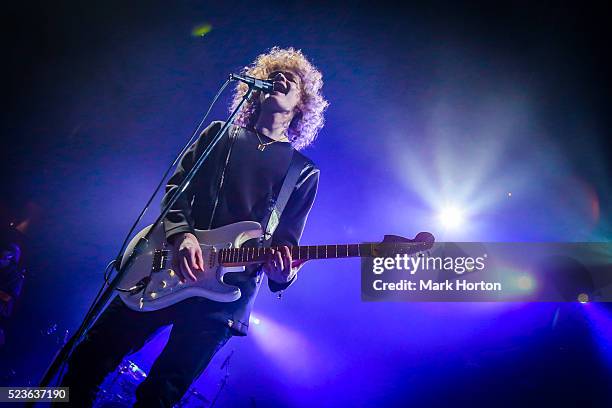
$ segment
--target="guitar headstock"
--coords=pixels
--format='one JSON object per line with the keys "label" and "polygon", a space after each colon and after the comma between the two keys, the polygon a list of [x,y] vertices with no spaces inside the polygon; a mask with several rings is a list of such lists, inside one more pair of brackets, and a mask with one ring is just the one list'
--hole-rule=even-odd
{"label": "guitar headstock", "polygon": [[435,241],[434,236],[428,232],[420,232],[412,239],[396,235],[385,235],[383,241],[373,246],[373,256],[378,257],[393,257],[397,254],[404,254],[411,255],[431,249]]}

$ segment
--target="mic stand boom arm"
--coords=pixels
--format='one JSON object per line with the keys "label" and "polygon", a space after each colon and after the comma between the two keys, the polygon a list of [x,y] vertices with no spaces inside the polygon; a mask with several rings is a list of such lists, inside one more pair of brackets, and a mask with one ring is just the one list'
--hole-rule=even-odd
{"label": "mic stand boom arm", "polygon": [[166,216],[169,211],[194,177],[222,136],[233,123],[236,116],[244,104],[251,96],[253,92],[253,86],[250,86],[238,105],[230,115],[225,123],[217,133],[180,184],[155,221],[152,228],[138,242],[132,253],[128,254],[128,258],[122,267],[115,263],[115,267],[118,267],[117,274],[101,295],[99,300],[93,305],[77,330],[64,346],[59,350],[50,366],[48,367],[39,384],[40,387],[47,387],[63,363],[67,361],[71,354],[74,347],[80,338],[85,335],[90,325],[111,297],[115,289],[131,265],[138,254],[145,248],[151,233],[155,228]]}

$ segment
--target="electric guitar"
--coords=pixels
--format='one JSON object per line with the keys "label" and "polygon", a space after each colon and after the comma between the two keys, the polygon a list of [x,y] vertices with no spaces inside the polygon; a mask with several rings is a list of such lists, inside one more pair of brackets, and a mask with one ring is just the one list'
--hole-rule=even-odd
{"label": "electric guitar", "polygon": [[[245,242],[252,239],[259,239],[263,233],[261,224],[251,221],[243,221],[210,230],[196,230],[195,234],[201,246],[204,263],[204,271],[194,271],[198,281],[181,282],[176,272],[172,270],[172,251],[170,246],[165,240],[165,233],[161,224],[154,229],[148,240],[142,239],[152,227],[147,227],[138,233],[130,242],[122,258],[121,267],[126,267],[126,272],[118,286],[121,299],[131,309],[137,311],[153,311],[167,307],[187,298],[197,296],[220,302],[231,302],[240,298],[241,292],[238,287],[224,283],[223,278],[226,273],[243,272],[246,265],[266,263],[271,253],[270,248],[242,247]],[[293,260],[306,260],[357,257],[392,257],[398,254],[415,254],[430,249],[434,241],[433,235],[421,231],[413,240],[393,235],[386,235],[382,243],[320,245],[314,246],[289,246]],[[136,251],[127,267],[129,254]]]}

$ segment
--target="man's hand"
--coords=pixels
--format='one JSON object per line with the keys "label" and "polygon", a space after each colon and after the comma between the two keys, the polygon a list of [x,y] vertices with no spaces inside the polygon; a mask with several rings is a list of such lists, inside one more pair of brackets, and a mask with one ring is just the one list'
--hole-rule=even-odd
{"label": "man's hand", "polygon": [[271,249],[271,254],[269,260],[264,264],[262,269],[269,279],[281,284],[289,282],[294,278],[299,268],[305,261],[303,260],[293,260],[288,246],[283,246],[279,250]]}
{"label": "man's hand", "polygon": [[195,272],[204,270],[204,265],[202,253],[197,237],[190,233],[180,233],[172,238],[173,255],[172,260],[173,269],[178,275],[181,281],[185,282],[188,278],[195,282],[197,279]]}

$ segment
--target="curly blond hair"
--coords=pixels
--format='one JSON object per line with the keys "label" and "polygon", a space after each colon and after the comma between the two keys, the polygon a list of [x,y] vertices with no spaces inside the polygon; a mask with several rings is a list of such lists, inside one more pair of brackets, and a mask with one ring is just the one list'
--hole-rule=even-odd
{"label": "curly blond hair", "polygon": [[[267,78],[270,73],[279,70],[289,70],[300,76],[302,84],[301,98],[297,105],[298,111],[291,122],[287,131],[287,135],[294,148],[298,150],[304,149],[314,141],[319,131],[324,126],[324,118],[323,114],[328,105],[321,92],[323,82],[321,72],[307,60],[302,52],[291,47],[287,48],[272,47],[269,52],[259,55],[252,64],[242,69],[243,74],[259,78]],[[254,96],[247,101],[236,118],[235,123],[240,126],[252,128],[258,119],[260,108],[259,98]],[[238,105],[249,88],[246,84],[239,82],[235,89],[230,111]]]}

